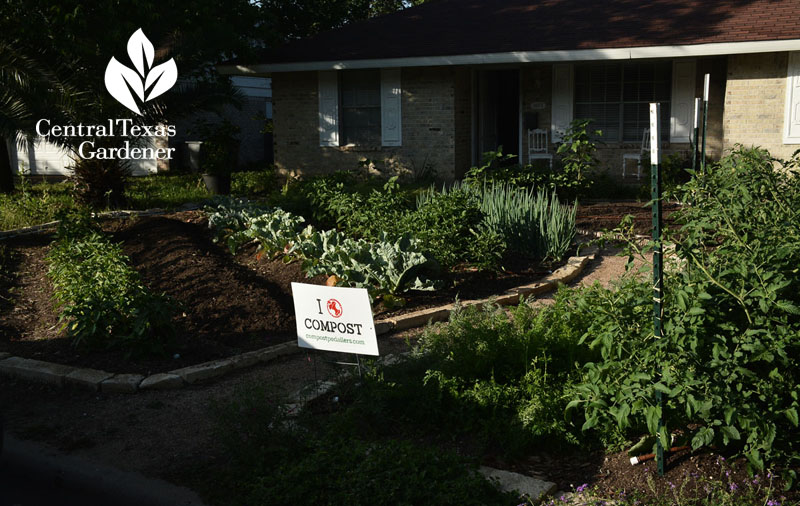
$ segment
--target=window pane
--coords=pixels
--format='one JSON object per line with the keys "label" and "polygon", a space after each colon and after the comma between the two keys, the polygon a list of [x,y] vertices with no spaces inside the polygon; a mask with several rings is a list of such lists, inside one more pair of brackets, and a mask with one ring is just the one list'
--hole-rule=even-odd
{"label": "window pane", "polygon": [[380,86],[380,72],[376,70],[368,70],[364,71],[346,71],[341,74],[341,121],[340,130],[344,144],[368,145],[379,145],[381,141]]}
{"label": "window pane", "polygon": [[609,142],[640,142],[645,129],[649,127],[649,103],[658,101],[662,104],[662,124],[668,140],[672,61],[657,61],[655,62],[631,62],[576,65],[575,117],[596,119],[589,128],[603,130],[602,140]]}

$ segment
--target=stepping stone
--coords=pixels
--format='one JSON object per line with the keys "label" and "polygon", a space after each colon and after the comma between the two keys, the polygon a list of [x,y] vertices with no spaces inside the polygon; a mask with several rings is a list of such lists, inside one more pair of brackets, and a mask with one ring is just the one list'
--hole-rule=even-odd
{"label": "stepping stone", "polygon": [[517,473],[481,466],[478,471],[487,478],[495,480],[502,491],[507,492],[515,492],[528,498],[533,501],[537,501],[543,497],[554,492],[557,487],[555,483],[541,480]]}

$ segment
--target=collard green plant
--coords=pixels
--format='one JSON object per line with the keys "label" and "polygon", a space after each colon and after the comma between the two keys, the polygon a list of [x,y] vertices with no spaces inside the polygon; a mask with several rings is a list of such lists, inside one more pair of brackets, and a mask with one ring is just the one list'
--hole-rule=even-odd
{"label": "collard green plant", "polygon": [[216,205],[205,209],[209,214],[209,226],[217,230],[217,237],[225,240],[233,253],[244,242],[255,240],[259,242],[261,249],[269,253],[285,253],[288,260],[295,256],[302,260],[303,269],[308,276],[325,275],[336,275],[339,284],[354,287],[367,288],[373,298],[382,297],[386,300],[409,290],[433,290],[442,286],[439,280],[440,268],[437,262],[422,252],[419,242],[407,235],[396,238],[384,233],[375,241],[351,238],[336,230],[318,231],[311,225],[300,231],[303,218],[278,209],[269,210],[254,205],[242,199],[221,198],[215,201]]}

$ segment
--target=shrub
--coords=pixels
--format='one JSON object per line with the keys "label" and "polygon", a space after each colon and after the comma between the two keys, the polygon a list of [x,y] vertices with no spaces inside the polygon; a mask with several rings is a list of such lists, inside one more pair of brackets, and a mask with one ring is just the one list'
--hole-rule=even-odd
{"label": "shrub", "polygon": [[586,350],[578,345],[578,340],[591,321],[592,313],[576,306],[576,292],[564,289],[557,293],[554,305],[534,308],[522,302],[509,314],[498,306],[486,305],[482,310],[474,306],[456,308],[447,325],[437,325],[426,329],[419,342],[419,349],[429,364],[425,376],[425,383],[438,389],[443,397],[443,409],[453,409],[459,426],[479,433],[505,447],[507,451],[522,450],[520,446],[534,443],[554,446],[577,442],[576,432],[564,424],[563,415],[570,389],[579,376],[576,365],[586,362],[590,356]]}
{"label": "shrub", "polygon": [[[459,251],[470,251],[469,246],[473,236],[494,237],[492,248],[501,255],[508,249],[527,256],[543,259],[559,259],[563,257],[574,239],[577,205],[571,207],[560,203],[555,193],[516,187],[506,182],[480,185],[455,185],[449,189],[443,187],[441,192],[437,192],[433,187],[417,196],[417,212],[408,217],[414,223],[420,223],[420,213],[430,208],[440,210],[439,214],[434,214],[429,226],[430,230],[436,230],[435,223],[441,223],[447,240],[442,243],[442,248],[452,248],[452,254],[457,256]],[[446,233],[454,227],[468,227],[458,233]],[[448,210],[453,224],[446,219]]]}
{"label": "shrub", "polygon": [[[655,436],[659,415],[667,424],[659,435],[668,447],[668,430],[681,427],[692,434],[691,446],[722,445],[746,456],[753,469],[763,469],[766,458],[792,467],[800,459],[795,435],[798,425],[800,333],[800,226],[800,182],[797,157],[778,166],[765,150],[738,148],[716,165],[697,175],[683,187],[687,200],[696,202],[679,215],[675,254],[678,268],[670,269],[665,276],[665,338],[655,341],[651,329],[652,304],[649,283],[631,284],[597,302],[596,317],[584,338],[602,353],[603,362],[587,364],[583,382],[571,407],[583,406],[587,420],[585,427],[644,426]],[[654,402],[656,390],[664,396],[664,412]]]}
{"label": "shrub", "polygon": [[444,265],[450,267],[462,262],[466,262],[479,265],[484,268],[497,268],[505,249],[502,237],[493,230],[482,226],[484,217],[478,196],[467,188],[456,187],[448,191],[444,186],[441,191],[437,191],[433,187],[417,196],[416,210],[403,214],[396,225],[396,229],[412,235],[419,240],[422,247],[428,251]]}
{"label": "shrub", "polygon": [[122,207],[126,204],[125,195],[125,189],[127,181],[131,174],[130,165],[128,161],[117,159],[106,160],[78,158],[73,168],[73,173],[70,178],[74,185],[74,195],[76,203],[95,208]]}
{"label": "shrub", "polygon": [[169,338],[174,334],[171,319],[171,300],[165,296],[152,294],[141,282],[139,275],[129,264],[119,245],[112,242],[96,228],[88,215],[76,217],[64,217],[57,233],[57,239],[48,255],[49,268],[48,273],[54,284],[54,298],[59,309],[59,321],[74,345],[92,348],[122,348],[129,354],[163,353]]}

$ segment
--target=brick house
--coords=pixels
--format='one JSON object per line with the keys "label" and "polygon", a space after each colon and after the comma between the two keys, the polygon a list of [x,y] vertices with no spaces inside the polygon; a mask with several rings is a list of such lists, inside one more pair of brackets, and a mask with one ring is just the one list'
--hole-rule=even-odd
{"label": "brick house", "polygon": [[527,163],[529,129],[547,129],[551,154],[560,134],[574,118],[591,118],[603,133],[600,157],[612,175],[621,175],[623,154],[639,151],[648,121],[648,102],[661,101],[665,152],[689,150],[695,98],[702,95],[704,73],[711,76],[708,151],[714,157],[737,143],[767,147],[775,156],[786,157],[800,146],[800,0],[734,0],[709,2],[698,0],[438,0],[416,7],[343,27],[263,53],[257,62],[232,62],[219,68],[223,73],[272,77],[273,86],[275,163],[280,169],[299,173],[352,168],[365,158],[418,170],[429,165],[443,178],[459,177],[487,151],[501,145]]}

